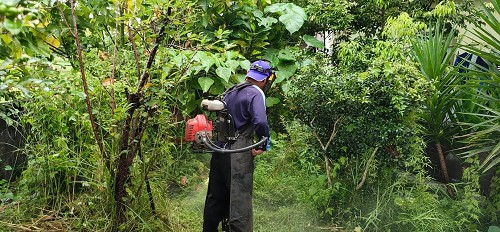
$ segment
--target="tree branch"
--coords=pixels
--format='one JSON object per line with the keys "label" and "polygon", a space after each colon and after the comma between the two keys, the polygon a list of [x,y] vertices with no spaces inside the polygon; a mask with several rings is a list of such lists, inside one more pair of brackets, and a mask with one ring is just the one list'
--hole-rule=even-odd
{"label": "tree branch", "polygon": [[113,48],[112,68],[111,73],[111,79],[110,77],[111,82],[110,86],[111,88],[110,92],[111,104],[111,115],[114,116],[115,114],[115,110],[116,106],[114,90],[114,84],[116,69],[117,48],[118,27],[118,19],[120,16],[120,12],[118,6],[118,2],[115,7],[115,23]]}
{"label": "tree branch", "polygon": [[[72,28],[69,24],[65,16],[63,11],[60,6],[60,4],[63,4],[58,0],[58,8],[60,12],[61,17],[66,25],[68,29],[72,35],[72,36],[76,38],[77,37],[77,30],[75,26],[75,30],[76,32],[73,32]],[[72,8],[71,6],[72,13],[72,15],[74,10],[73,7],[73,2],[71,2],[72,6],[71,4]]]}
{"label": "tree branch", "polygon": [[364,172],[361,180],[358,184],[356,188],[356,190],[357,190],[361,189],[366,179],[368,172],[370,164],[374,158],[375,155],[378,149],[378,147],[375,147],[375,148],[366,164]]}
{"label": "tree branch", "polygon": [[[132,30],[132,26],[131,28],[132,22],[132,17],[127,24],[128,38],[130,43],[131,43],[134,55],[136,68],[137,70],[137,77],[139,81],[141,77],[140,67],[139,56],[137,50],[136,44],[134,38],[135,33]],[[135,15],[135,12],[134,13]]]}
{"label": "tree branch", "polygon": [[[337,128],[337,124],[341,122],[343,118],[343,116],[342,115],[338,117],[334,124],[333,129],[328,141],[327,141],[326,145],[323,144],[320,138],[317,133],[313,130],[313,134],[317,140],[319,142],[322,149],[322,150],[326,151],[338,132]],[[313,118],[310,123],[311,128],[314,128],[313,123],[315,119],[316,118]]]}
{"label": "tree branch", "polygon": [[[331,135],[330,136],[328,141],[325,146],[319,136],[313,129],[313,134],[319,143],[323,151],[323,156],[325,163],[325,167],[327,178],[328,187],[331,188],[332,186],[332,182],[330,174],[330,161],[327,155],[327,150],[329,146],[335,137],[337,132],[337,124],[341,122],[343,118],[343,116],[342,115],[337,117],[337,119],[334,124]],[[309,124],[310,124],[311,128],[314,128],[313,123],[315,119],[314,117]]]}
{"label": "tree branch", "polygon": [[[109,157],[105,154],[103,146],[93,114],[92,106],[89,95],[88,89],[88,85],[86,79],[81,47],[80,40],[78,34],[78,29],[76,21],[76,16],[75,11],[74,0],[70,0],[72,16],[74,31],[74,33],[72,32],[75,38],[75,42],[77,47],[78,58],[83,87],[84,88],[85,98],[87,106],[87,110],[89,115],[89,117],[96,142],[98,145],[101,155],[104,159],[106,163],[108,170],[110,170]],[[61,9],[59,8],[61,11],[61,15],[66,23],[67,22]]]}
{"label": "tree branch", "polygon": [[130,25],[128,25],[127,28],[128,28],[129,40],[132,46],[132,47],[134,54],[135,61],[137,72],[137,76],[140,81],[141,75],[140,67],[139,58],[136,45],[134,39],[134,34],[131,29]]}
{"label": "tree branch", "polygon": [[[162,22],[162,26],[157,34],[158,34],[157,38],[155,40],[155,44],[149,55],[147,63],[145,68],[140,79],[137,87],[136,94],[140,93],[140,92],[146,83],[149,78],[150,74],[149,72],[151,67],[153,63],[160,44],[163,39],[164,39],[166,26],[167,26],[168,18],[165,18]],[[170,15],[170,12],[169,13],[168,15]],[[170,11],[170,7],[169,10]]]}

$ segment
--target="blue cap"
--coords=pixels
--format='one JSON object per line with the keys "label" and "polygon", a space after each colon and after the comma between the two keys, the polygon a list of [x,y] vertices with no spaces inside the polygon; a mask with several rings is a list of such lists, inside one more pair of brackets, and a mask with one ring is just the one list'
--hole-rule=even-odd
{"label": "blue cap", "polygon": [[251,64],[246,76],[251,78],[257,81],[262,81],[271,75],[271,68],[269,63],[265,61],[261,60],[257,60]]}

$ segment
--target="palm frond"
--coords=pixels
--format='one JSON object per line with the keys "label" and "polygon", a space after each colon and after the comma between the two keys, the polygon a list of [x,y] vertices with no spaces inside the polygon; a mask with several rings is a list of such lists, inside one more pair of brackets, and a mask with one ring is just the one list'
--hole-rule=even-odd
{"label": "palm frond", "polygon": [[492,30],[488,30],[483,27],[476,28],[473,32],[471,39],[475,44],[481,46],[464,45],[463,49],[468,52],[484,59],[489,66],[489,70],[478,66],[468,69],[467,68],[464,76],[467,81],[462,91],[468,93],[468,98],[463,99],[464,102],[469,101],[467,108],[462,108],[461,115],[470,116],[465,118],[460,124],[467,126],[470,131],[472,131],[471,135],[462,140],[468,144],[466,152],[462,153],[465,158],[483,153],[487,153],[487,157],[482,163],[480,167],[484,172],[500,163],[500,110],[500,102],[499,98],[500,94],[500,71],[496,68],[500,63],[500,21],[496,16],[500,11],[500,0],[492,0],[493,9],[489,8],[482,2],[482,11],[478,13],[480,17]]}
{"label": "palm frond", "polygon": [[458,100],[463,93],[456,88],[462,80],[458,73],[458,67],[450,65],[458,48],[455,39],[456,30],[452,29],[448,33],[439,22],[434,27],[430,27],[426,34],[421,35],[412,43],[415,56],[423,76],[434,84],[434,92],[428,100],[427,104],[421,117],[423,124],[424,131],[430,139],[437,141],[442,140],[447,140],[453,136],[455,132],[453,126],[457,122],[455,110],[457,108]]}

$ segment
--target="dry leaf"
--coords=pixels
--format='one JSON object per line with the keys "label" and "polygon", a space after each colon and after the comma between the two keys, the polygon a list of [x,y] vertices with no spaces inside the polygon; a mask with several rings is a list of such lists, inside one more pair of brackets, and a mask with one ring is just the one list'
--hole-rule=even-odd
{"label": "dry leaf", "polygon": [[105,79],[102,81],[102,85],[106,87],[111,85],[112,81],[112,78],[108,78],[106,79]]}
{"label": "dry leaf", "polygon": [[109,56],[107,52],[103,52],[99,51],[98,56],[101,60],[105,60],[109,59]]}

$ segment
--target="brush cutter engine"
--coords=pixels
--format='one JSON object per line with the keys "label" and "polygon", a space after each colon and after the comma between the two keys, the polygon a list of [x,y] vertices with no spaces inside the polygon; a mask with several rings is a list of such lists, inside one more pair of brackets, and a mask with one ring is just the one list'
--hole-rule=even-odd
{"label": "brush cutter engine", "polygon": [[[208,119],[206,115],[202,114],[198,114],[194,118],[190,119],[186,122],[185,135],[185,141],[192,143],[192,151],[197,152],[205,153],[207,152],[230,153],[234,153],[246,151],[259,147],[267,141],[267,137],[263,137],[259,142],[246,147],[231,150],[216,144],[222,144],[229,145],[235,142],[239,135],[239,131],[235,130],[234,122],[231,115],[227,111],[225,101],[217,100],[204,99],[201,103],[201,108],[211,113],[214,112],[216,116],[214,123]],[[211,141],[216,140],[217,142]]]}

